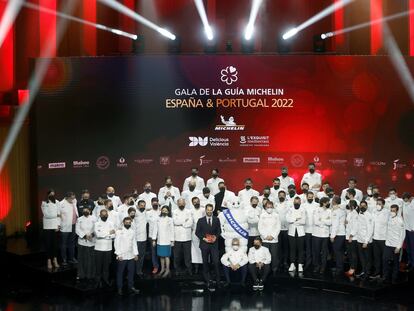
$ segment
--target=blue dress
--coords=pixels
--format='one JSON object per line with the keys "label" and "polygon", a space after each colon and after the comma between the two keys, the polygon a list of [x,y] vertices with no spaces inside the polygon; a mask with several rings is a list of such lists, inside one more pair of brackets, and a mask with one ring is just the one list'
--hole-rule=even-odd
{"label": "blue dress", "polygon": [[157,255],[160,257],[170,257],[171,255],[171,245],[158,245],[157,243]]}

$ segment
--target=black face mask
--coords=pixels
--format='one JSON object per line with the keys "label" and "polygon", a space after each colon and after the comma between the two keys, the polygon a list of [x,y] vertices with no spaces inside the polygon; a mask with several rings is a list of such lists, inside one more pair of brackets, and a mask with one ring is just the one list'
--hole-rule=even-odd
{"label": "black face mask", "polygon": [[108,210],[111,211],[113,210],[113,206],[108,206]]}
{"label": "black face mask", "polygon": [[306,194],[310,191],[308,189],[304,189],[301,191],[305,194]]}
{"label": "black face mask", "polygon": [[102,216],[101,219],[103,222],[106,222],[108,218],[108,216]]}
{"label": "black face mask", "polygon": [[219,188],[219,191],[222,193],[226,192],[225,191],[225,189],[226,188],[223,187]]}
{"label": "black face mask", "polygon": [[350,200],[350,197],[347,195],[345,196],[346,200]]}
{"label": "black face mask", "polygon": [[350,210],[350,206],[348,205],[346,205],[346,209],[349,210]]}
{"label": "black face mask", "polygon": [[139,195],[136,193],[134,195],[133,193],[133,198],[136,199],[137,199]]}
{"label": "black face mask", "polygon": [[330,203],[326,205],[327,210],[329,208],[330,208]]}
{"label": "black face mask", "polygon": [[173,185],[171,183],[167,183],[166,186],[167,187],[169,188]]}
{"label": "black face mask", "polygon": [[249,190],[253,187],[249,186],[245,186],[246,191],[247,190]]}
{"label": "black face mask", "polygon": [[307,200],[310,205],[313,201],[313,199],[309,199]]}
{"label": "black face mask", "polygon": [[378,198],[379,197],[379,193],[373,193],[373,196],[374,198]]}
{"label": "black face mask", "polygon": [[200,208],[200,204],[194,204],[194,206],[196,209]]}
{"label": "black face mask", "polygon": [[110,198],[112,198],[114,195],[114,193],[109,193],[106,195]]}
{"label": "black face mask", "polygon": [[150,193],[151,189],[147,188],[143,191],[145,191],[145,193]]}
{"label": "black face mask", "polygon": [[309,171],[312,175],[315,171],[315,169],[309,169]]}
{"label": "black face mask", "polygon": [[99,201],[97,202],[99,206],[102,206],[104,203],[105,202]]}
{"label": "black face mask", "polygon": [[154,205],[151,207],[155,210],[159,209],[158,208],[158,205]]}
{"label": "black face mask", "polygon": [[285,201],[285,197],[280,197],[279,200],[280,202],[284,202]]}
{"label": "black face mask", "polygon": [[161,213],[162,217],[167,217],[168,215],[168,213],[163,212]]}
{"label": "black face mask", "polygon": [[334,194],[332,193],[328,194],[329,199],[330,198],[333,198]]}
{"label": "black face mask", "polygon": [[264,193],[264,197],[267,198],[270,196],[270,193]]}
{"label": "black face mask", "polygon": [[299,203],[295,203],[294,206],[295,209],[299,209],[300,205]]}
{"label": "black face mask", "polygon": [[192,172],[191,176],[192,175],[194,177],[198,176],[197,175],[197,173],[196,172]]}
{"label": "black face mask", "polygon": [[295,190],[290,190],[289,193],[290,197],[292,197],[296,194]]}
{"label": "black face mask", "polygon": [[180,205],[178,206],[180,210],[184,210],[185,206],[184,205]]}
{"label": "black face mask", "polygon": [[279,185],[275,185],[274,187],[273,185],[274,190],[277,190],[281,187]]}
{"label": "black face mask", "polygon": [[258,205],[259,204],[252,204],[252,207],[256,208]]}
{"label": "black face mask", "polygon": [[130,206],[132,206],[136,203],[132,200],[128,202],[129,207]]}
{"label": "black face mask", "polygon": [[284,172],[280,175],[283,175],[281,176],[285,178],[286,176],[287,178],[288,173]]}
{"label": "black face mask", "polygon": [[145,211],[145,208],[139,208],[139,210],[141,213]]}
{"label": "black face mask", "polygon": [[127,229],[128,229],[132,226],[130,224],[126,224],[123,226]]}
{"label": "black face mask", "polygon": [[259,249],[261,245],[255,244],[254,243],[254,248],[257,249]]}
{"label": "black face mask", "polygon": [[195,186],[189,186],[189,189],[190,191],[194,191],[195,190]]}
{"label": "black face mask", "polygon": [[84,213],[83,211],[83,216],[87,217],[88,216],[91,214],[87,211],[85,211]]}
{"label": "black face mask", "polygon": [[360,207],[360,212],[363,213],[368,209],[365,207]]}
{"label": "black face mask", "polygon": [[133,215],[128,216],[132,219],[136,218],[135,217],[135,214]]}
{"label": "black face mask", "polygon": [[218,176],[218,174],[212,174],[213,179],[214,178],[217,178]]}
{"label": "black face mask", "polygon": [[55,196],[50,196],[48,197],[49,201],[50,201],[54,203],[55,203],[56,199],[55,200]]}

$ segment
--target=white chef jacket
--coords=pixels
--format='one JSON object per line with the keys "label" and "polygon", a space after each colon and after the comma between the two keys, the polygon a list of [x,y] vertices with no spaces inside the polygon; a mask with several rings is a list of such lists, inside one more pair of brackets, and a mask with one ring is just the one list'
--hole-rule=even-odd
{"label": "white chef jacket", "polygon": [[306,182],[307,183],[309,184],[309,191],[319,191],[322,184],[322,175],[319,173],[315,172],[312,174],[309,172],[308,172],[304,174],[301,181],[301,185]]}
{"label": "white chef jacket", "polygon": [[[165,186],[161,188],[160,187],[158,194],[159,203],[161,207],[165,205],[170,206],[171,204],[171,210],[177,208],[177,201],[180,197],[180,192],[178,188],[173,186],[172,185],[169,189]],[[169,191],[171,195],[172,196],[165,199],[165,197]]]}
{"label": "white chef jacket", "polygon": [[[363,199],[363,195],[362,191],[356,188],[354,188],[356,194],[354,198],[359,202],[361,202]],[[346,196],[347,190],[350,188],[346,188],[342,190],[341,195],[341,199],[342,201],[346,201]]]}
{"label": "white chef jacket", "polygon": [[346,219],[346,240],[350,240],[349,239],[352,235],[353,240],[357,240],[356,239],[358,228],[358,214],[356,210],[350,211],[351,210],[347,210]]}
{"label": "white chef jacket", "polygon": [[107,219],[106,221],[99,220],[95,222],[94,231],[96,239],[95,244],[95,250],[98,251],[112,251],[112,247],[113,239],[115,238],[115,234],[113,234],[109,233],[113,230],[116,230],[115,225]]}
{"label": "white chef jacket", "polygon": [[280,181],[280,188],[283,188],[280,190],[284,190],[287,191],[289,185],[295,185],[295,182],[293,178],[289,176],[283,177],[282,175],[278,177]]}
{"label": "white chef jacket", "polygon": [[221,182],[225,182],[224,181],[222,178],[218,177],[216,178],[211,178],[207,180],[207,184],[206,185],[210,190],[210,192],[213,196],[219,192],[218,184]]}
{"label": "white chef jacket", "polygon": [[249,205],[246,210],[247,216],[247,221],[249,226],[248,231],[249,233],[249,237],[254,236],[259,236],[260,234],[258,228],[258,224],[260,216],[262,212],[262,209],[258,206],[255,208],[250,205]]}
{"label": "white chef jacket", "polygon": [[323,238],[328,238],[330,233],[330,227],[332,222],[331,211],[330,209],[327,209],[320,207],[314,211],[314,218],[313,220],[314,224],[312,236]]}
{"label": "white chef jacket", "polygon": [[101,217],[100,216],[100,211],[106,209],[105,205],[100,205],[96,204],[94,210],[92,211],[92,215],[96,217],[97,218]]}
{"label": "white chef jacket", "polygon": [[131,225],[131,228],[127,229],[124,227],[116,231],[115,238],[114,246],[115,250],[115,255],[122,257],[122,260],[129,260],[134,259],[135,256],[138,256],[137,242],[135,238],[135,233]]}
{"label": "white chef jacket", "polygon": [[334,208],[333,208],[331,213],[332,221],[330,237],[334,238],[337,236],[345,236],[346,234],[346,229],[345,225],[346,219],[346,211],[344,207],[340,205]]}
{"label": "white chef jacket", "polygon": [[179,208],[175,210],[174,210],[172,214],[173,218],[174,230],[174,240],[178,242],[183,242],[192,240],[191,239],[191,230],[193,223],[193,218],[190,209],[186,209],[180,210]]}
{"label": "white chef jacket", "polygon": [[297,209],[294,208],[294,206],[290,206],[286,214],[286,220],[288,223],[288,235],[294,237],[295,237],[297,231],[298,237],[301,237],[305,235],[305,229],[306,217],[306,213],[305,209],[301,206]]}
{"label": "white chef jacket", "polygon": [[369,196],[365,198],[366,203],[367,201],[367,205],[368,209],[367,207],[368,212],[372,213],[371,214],[375,212],[376,210],[377,201],[376,200],[374,197],[369,197]]}
{"label": "white chef jacket", "polygon": [[154,225],[155,226],[157,221],[160,216],[160,210],[158,209],[156,210],[152,209],[148,211],[146,211],[146,213],[147,221],[149,225],[148,236],[150,238],[152,237],[154,229]]}
{"label": "white chef jacket", "polygon": [[153,231],[152,238],[153,240],[157,240],[157,244],[160,245],[171,245],[172,242],[174,242],[174,228],[173,219],[170,217],[160,216],[157,221]]}
{"label": "white chef jacket", "polygon": [[183,191],[188,190],[189,188],[189,184],[191,181],[195,181],[195,189],[199,191],[202,191],[205,186],[205,183],[203,178],[199,176],[193,177],[194,176],[190,176],[186,178],[183,184]]}
{"label": "white chef jacket", "polygon": [[318,191],[316,195],[318,199],[320,199],[324,197],[328,197],[328,195],[323,191]]}
{"label": "white chef jacket", "polygon": [[108,209],[108,217],[107,221],[109,221],[113,223],[116,229],[118,229],[122,226],[122,222],[120,222],[120,220],[119,213],[117,211],[113,210],[109,211]]}
{"label": "white chef jacket", "polygon": [[387,228],[388,220],[390,216],[390,212],[388,209],[384,208],[380,211],[379,212],[376,208],[372,214],[373,218],[373,223],[374,227],[373,238],[375,240],[385,241],[386,239]]}
{"label": "white chef jacket", "polygon": [[283,201],[285,202],[274,204],[276,213],[278,213],[281,224],[281,231],[287,231],[288,229],[289,224],[286,219],[286,215],[290,205],[290,202],[288,201]]}
{"label": "white chef jacket", "polygon": [[47,230],[52,229],[57,230],[61,222],[60,215],[59,203],[56,199],[55,203],[54,203],[50,201],[46,202],[47,201],[42,201],[41,208],[43,216],[43,229]]}
{"label": "white chef jacket", "polygon": [[391,206],[394,205],[398,205],[399,207],[398,212],[398,216],[401,216],[402,214],[402,209],[403,203],[404,201],[400,198],[398,198],[398,197],[393,200],[389,197],[385,199],[385,207],[390,210]]}
{"label": "white chef jacket", "polygon": [[271,263],[271,256],[270,252],[268,248],[264,246],[262,246],[258,249],[254,249],[256,248],[252,247],[249,249],[248,258],[250,264],[254,264],[258,263],[269,264]]}
{"label": "white chef jacket", "polygon": [[359,213],[357,219],[358,226],[357,237],[356,237],[358,243],[367,244],[372,242],[372,239],[374,230],[374,226],[372,214],[367,211],[363,212],[365,213]]}
{"label": "white chef jacket", "polygon": [[252,188],[248,190],[247,189],[243,189],[238,192],[238,198],[240,199],[241,207],[244,208],[250,205],[250,201],[251,197],[255,196],[259,197],[260,195],[260,193]]}
{"label": "white chef jacket", "polygon": [[78,216],[78,210],[76,206],[76,200],[71,203],[70,203],[65,199],[59,202],[59,206],[61,218],[61,227],[60,231],[63,232],[72,232],[72,228],[73,212],[77,213],[76,214],[76,219]]}
{"label": "white chef jacket", "polygon": [[135,231],[136,237],[136,241],[138,242],[142,242],[147,240],[147,223],[148,223],[147,219],[146,212],[140,212],[138,208],[133,223],[133,228]]}
{"label": "white chef jacket", "polygon": [[181,193],[181,199],[182,197],[185,201],[185,206],[187,209],[192,207],[192,198],[194,197],[198,197],[203,194],[202,193],[202,192],[196,189],[192,190],[194,191],[186,190]]}
{"label": "white chef jacket", "polygon": [[198,220],[206,215],[205,212],[205,208],[201,207],[197,209],[195,209],[194,207],[190,210],[192,217],[192,230],[194,231],[194,235],[195,237],[195,232]]}
{"label": "white chef jacket", "polygon": [[94,233],[94,228],[95,222],[98,220],[92,215],[87,216],[89,217],[82,216],[78,218],[76,225],[76,233],[78,236],[78,244],[82,246],[91,247],[95,246],[95,238],[94,235],[91,241],[85,239],[86,235],[93,235]]}
{"label": "white chef jacket", "polygon": [[224,266],[228,267],[231,265],[237,265],[237,263],[241,267],[247,264],[248,262],[248,257],[245,251],[243,251],[240,247],[237,251],[232,249],[225,253],[221,258],[221,262]]}
{"label": "white chef jacket", "polygon": [[313,232],[313,227],[314,211],[319,208],[319,204],[314,201],[312,203],[308,203],[306,200],[306,202],[302,204],[304,209],[305,209],[306,215],[305,229],[305,233],[312,234]]}
{"label": "white chef jacket", "polygon": [[144,191],[143,193],[139,194],[137,202],[140,200],[144,200],[146,204],[145,206],[147,211],[152,209],[152,204],[151,202],[152,198],[157,198],[157,195],[155,193],[151,192],[147,193]]}
{"label": "white chef jacket", "polygon": [[118,206],[119,206],[123,203],[122,202],[119,196],[113,195],[112,198],[111,198],[107,196],[107,200],[108,199],[112,201],[114,210],[117,210]]}
{"label": "white chef jacket", "polygon": [[200,200],[200,207],[205,208],[206,205],[208,204],[212,204],[214,209],[215,209],[215,199],[214,195],[210,194],[208,198],[207,198],[201,193],[198,197]]}
{"label": "white chef jacket", "polygon": [[405,233],[404,223],[402,217],[398,216],[394,217],[389,217],[387,228],[387,234],[386,232],[387,237],[385,243],[386,246],[391,247],[397,248],[401,249],[404,241],[406,232]]}
{"label": "white chef jacket", "polygon": [[199,206],[201,207],[197,209],[194,208],[190,209],[192,216],[193,221],[192,230],[192,234],[191,253],[191,257],[192,263],[199,264],[203,264],[201,250],[199,247],[200,241],[198,237],[196,235],[196,229],[197,223],[199,219],[205,216],[205,211],[204,207]]}
{"label": "white chef jacket", "polygon": [[405,229],[409,231],[414,231],[414,200],[409,204],[405,204],[403,207],[403,218],[405,226]]}
{"label": "white chef jacket", "polygon": [[[262,239],[264,243],[277,243],[278,241],[278,236],[280,232],[281,228],[281,223],[279,214],[275,211],[269,214],[268,212],[264,211],[260,216],[258,224],[258,229]],[[274,240],[266,240],[267,235],[268,236],[272,236]]]}

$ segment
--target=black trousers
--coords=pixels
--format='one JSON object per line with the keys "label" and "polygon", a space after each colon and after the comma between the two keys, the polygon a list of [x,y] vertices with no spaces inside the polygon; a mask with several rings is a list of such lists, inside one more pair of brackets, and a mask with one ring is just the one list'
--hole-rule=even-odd
{"label": "black trousers", "polygon": [[137,242],[138,255],[138,259],[136,262],[136,274],[142,274],[143,264],[144,262],[146,249],[147,241],[145,240],[146,241],[141,241]]}
{"label": "black trousers", "polygon": [[383,276],[386,280],[390,280],[392,276],[392,280],[395,281],[398,279],[399,267],[399,253],[395,254],[395,247],[384,246],[383,263]]}
{"label": "black trousers", "polygon": [[217,246],[213,246],[209,245],[206,247],[201,249],[203,265],[203,276],[207,284],[211,279],[210,274],[209,263],[209,259],[211,259],[212,264],[213,264],[216,276],[216,281],[218,282],[220,281],[219,262],[219,250]]}
{"label": "black trousers", "polygon": [[96,273],[95,278],[97,282],[98,283],[102,281],[106,283],[107,284],[109,284],[109,270],[112,259],[112,251],[99,251],[95,250],[94,252],[95,256]]}
{"label": "black trousers", "polygon": [[241,283],[244,283],[247,275],[247,271],[248,269],[247,265],[243,265],[245,266],[241,266],[238,270],[234,271],[229,267],[225,266],[223,266],[223,270],[226,281],[226,282],[230,283],[231,281],[231,276],[238,276],[238,279],[239,277]]}
{"label": "black trousers", "polygon": [[297,231],[295,233],[295,237],[291,236],[288,236],[289,245],[290,253],[290,262],[292,263],[296,263],[296,260],[298,264],[304,264],[304,252],[305,236],[299,237]]}
{"label": "black trousers", "polygon": [[374,273],[375,275],[383,273],[382,272],[382,267],[383,257],[385,245],[385,241],[383,240],[373,240],[372,246],[373,250],[373,255]]}
{"label": "black trousers", "polygon": [[264,244],[263,242],[263,246],[268,248],[271,255],[271,268],[273,272],[276,272],[278,270],[279,266],[279,248],[278,244],[280,243],[269,243],[265,242]]}
{"label": "black trousers", "polygon": [[177,272],[180,272],[184,269],[181,269],[181,265],[182,259],[184,259],[185,269],[186,267],[187,271],[191,271],[191,241],[179,242],[175,241],[174,244],[173,255],[174,253],[174,265]]}
{"label": "black trousers", "polygon": [[328,253],[328,244],[329,238],[327,237],[328,238],[317,237],[313,236],[312,238],[313,264],[314,268],[321,269],[325,270],[326,268]]}
{"label": "black trousers", "polygon": [[263,267],[259,269],[256,265],[257,264],[249,264],[249,271],[252,278],[255,283],[259,277],[263,282],[265,282],[270,271],[270,264],[266,264],[262,266]]}
{"label": "black trousers", "polygon": [[95,254],[93,245],[92,247],[83,246],[78,244],[78,275],[80,279],[90,279],[95,278],[95,260],[94,256]]}
{"label": "black trousers", "polygon": [[47,255],[47,259],[52,259],[57,257],[58,253],[58,232],[53,229],[44,229],[43,232],[44,238],[45,250]]}
{"label": "black trousers", "polygon": [[278,238],[279,256],[279,262],[282,264],[287,265],[289,261],[289,250],[288,231],[286,230],[282,231],[280,231]]}
{"label": "black trousers", "polygon": [[370,257],[371,249],[371,244],[369,244],[368,243],[367,248],[363,248],[363,243],[358,243],[358,256],[361,263],[362,271],[363,272],[367,275],[370,271],[371,267],[371,255]]}
{"label": "black trousers", "polygon": [[130,289],[134,286],[134,282],[135,262],[134,259],[129,259],[131,260],[127,260],[117,261],[117,273],[116,278],[117,288],[118,290],[122,289],[123,285],[124,271],[127,270],[127,279],[128,289]]}
{"label": "black trousers", "polygon": [[306,259],[305,266],[308,267],[312,264],[312,234],[310,233],[306,233],[305,236],[305,249]]}
{"label": "black trousers", "polygon": [[352,242],[349,242],[347,239],[346,243],[346,247],[348,260],[349,261],[350,269],[356,270],[358,267],[358,244],[356,240],[352,240]]}
{"label": "black trousers", "polygon": [[344,256],[345,240],[345,236],[335,236],[334,241],[332,245],[333,251],[335,257],[336,271],[337,273],[345,271],[344,270]]}

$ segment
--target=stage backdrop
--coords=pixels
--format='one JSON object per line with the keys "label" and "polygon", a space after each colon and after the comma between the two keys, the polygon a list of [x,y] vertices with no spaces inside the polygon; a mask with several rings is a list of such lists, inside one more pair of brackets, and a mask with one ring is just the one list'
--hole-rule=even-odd
{"label": "stage backdrop", "polygon": [[[271,183],[273,177],[279,176],[281,166],[288,166],[298,185],[308,163],[315,162],[324,179],[331,182],[337,192],[346,186],[348,177],[355,176],[363,190],[370,181],[379,184],[384,192],[390,186],[396,186],[401,191],[413,190],[414,130],[414,108],[388,57],[345,56],[257,56],[185,55],[175,56],[154,56],[77,58],[64,58],[54,59],[35,103],[34,129],[36,133],[39,192],[42,198],[47,188],[55,188],[61,195],[68,190],[79,191],[86,187],[96,195],[104,192],[106,185],[113,185],[121,196],[136,187],[140,189],[145,181],[151,181],[156,192],[162,184],[165,176],[171,175],[179,188],[192,167],[199,167],[201,176],[208,179],[212,168],[219,168],[230,189],[236,191],[242,188],[244,178],[251,176],[258,190]],[[414,69],[414,60],[407,59],[409,66]]]}

